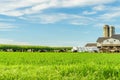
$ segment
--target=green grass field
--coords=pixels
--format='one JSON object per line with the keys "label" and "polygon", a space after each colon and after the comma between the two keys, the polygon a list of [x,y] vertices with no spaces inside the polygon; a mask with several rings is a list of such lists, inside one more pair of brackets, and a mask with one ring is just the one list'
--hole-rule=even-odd
{"label": "green grass field", "polygon": [[108,53],[103,54],[99,53],[38,53],[18,52],[0,52],[0,80],[120,80],[120,54]]}

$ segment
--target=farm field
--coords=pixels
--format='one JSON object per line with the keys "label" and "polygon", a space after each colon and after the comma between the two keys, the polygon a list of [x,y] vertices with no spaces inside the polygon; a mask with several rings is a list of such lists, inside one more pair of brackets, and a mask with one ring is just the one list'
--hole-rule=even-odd
{"label": "farm field", "polygon": [[49,53],[41,53],[33,52],[35,53],[29,52],[0,52],[0,80],[120,80],[120,54],[118,53]]}

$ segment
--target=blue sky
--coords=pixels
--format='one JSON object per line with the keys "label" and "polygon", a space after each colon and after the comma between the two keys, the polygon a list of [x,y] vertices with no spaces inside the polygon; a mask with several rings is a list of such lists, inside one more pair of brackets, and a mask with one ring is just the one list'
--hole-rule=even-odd
{"label": "blue sky", "polygon": [[102,31],[103,26],[106,24],[115,26],[116,30],[116,33],[120,33],[120,23],[119,25],[120,17],[120,5],[119,7],[120,1],[118,0],[0,0],[0,43],[3,44],[16,44],[29,45],[58,46],[84,46],[86,43],[91,42],[96,42],[97,37],[103,36]]}

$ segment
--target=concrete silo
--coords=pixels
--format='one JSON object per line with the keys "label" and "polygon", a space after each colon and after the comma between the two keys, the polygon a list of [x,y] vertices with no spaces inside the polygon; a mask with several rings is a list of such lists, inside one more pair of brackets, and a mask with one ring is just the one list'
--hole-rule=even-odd
{"label": "concrete silo", "polygon": [[103,36],[105,37],[109,37],[110,36],[109,31],[109,25],[104,25],[103,30]]}
{"label": "concrete silo", "polygon": [[109,34],[110,37],[115,34],[115,28],[116,27],[112,26],[110,28],[110,36]]}

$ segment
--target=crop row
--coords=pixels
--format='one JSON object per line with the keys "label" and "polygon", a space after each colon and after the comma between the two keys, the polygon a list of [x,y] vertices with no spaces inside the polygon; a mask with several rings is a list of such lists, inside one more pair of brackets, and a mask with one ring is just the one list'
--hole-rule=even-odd
{"label": "crop row", "polygon": [[47,54],[42,53],[20,52],[1,52],[0,55],[0,80],[120,80],[120,55],[118,54],[96,54],[80,53],[82,54],[76,53],[67,53],[67,52],[63,54],[64,53],[45,53]]}
{"label": "crop row", "polygon": [[72,49],[70,48],[72,47],[55,47],[41,46],[34,46],[20,45],[0,45],[0,51],[11,52],[66,52]]}

